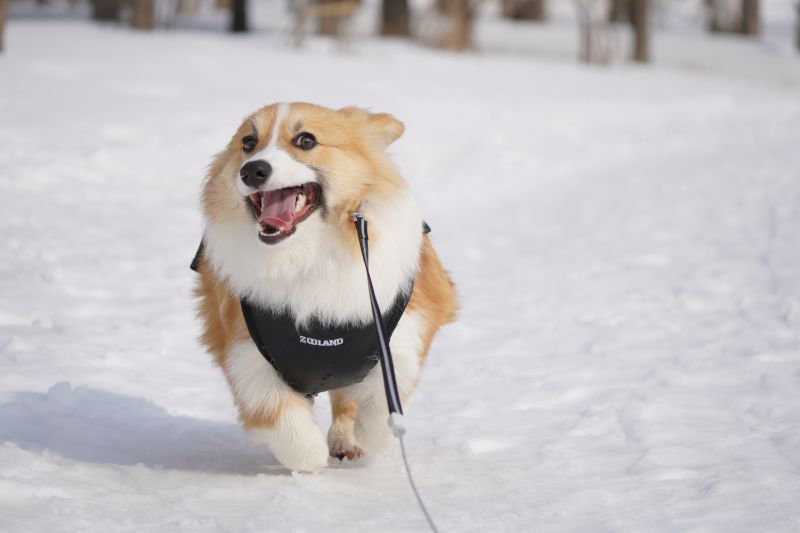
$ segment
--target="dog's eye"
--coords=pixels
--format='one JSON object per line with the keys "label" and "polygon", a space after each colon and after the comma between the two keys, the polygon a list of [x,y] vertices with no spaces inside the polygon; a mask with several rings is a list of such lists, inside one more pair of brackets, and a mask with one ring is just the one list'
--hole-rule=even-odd
{"label": "dog's eye", "polygon": [[253,152],[258,143],[258,139],[253,135],[249,135],[244,137],[242,141],[243,145],[243,151],[247,153]]}
{"label": "dog's eye", "polygon": [[294,146],[303,150],[309,150],[313,148],[318,144],[314,136],[310,133],[306,132],[302,132],[295,137],[292,142]]}

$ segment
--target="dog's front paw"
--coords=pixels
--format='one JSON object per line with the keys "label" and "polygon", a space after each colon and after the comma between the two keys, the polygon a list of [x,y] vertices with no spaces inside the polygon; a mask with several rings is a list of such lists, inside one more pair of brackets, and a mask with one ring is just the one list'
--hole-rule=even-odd
{"label": "dog's front paw", "polygon": [[303,472],[316,472],[327,466],[328,458],[328,447],[322,430],[316,425],[310,412],[305,410],[287,411],[276,426],[271,429],[264,428],[250,431],[251,439],[266,444],[279,462],[286,467],[294,471]]}
{"label": "dog's front paw", "polygon": [[273,454],[281,464],[293,471],[314,473],[328,465],[328,448],[320,432],[319,438],[309,439],[305,439],[301,441],[297,441],[288,446],[274,445],[270,447]]}
{"label": "dog's front paw", "polygon": [[354,434],[354,424],[352,420],[337,419],[330,428],[328,435],[328,444],[330,456],[343,460],[346,458],[349,460],[354,460],[363,456],[364,451],[358,444]]}

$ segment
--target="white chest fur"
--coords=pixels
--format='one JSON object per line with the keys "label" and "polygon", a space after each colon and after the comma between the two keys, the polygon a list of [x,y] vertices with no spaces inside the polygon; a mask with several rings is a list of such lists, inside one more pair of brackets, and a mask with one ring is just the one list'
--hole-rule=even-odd
{"label": "white chest fur", "polygon": [[[341,230],[326,222],[317,211],[298,226],[295,234],[277,245],[267,245],[258,240],[256,222],[238,221],[219,223],[207,222],[204,237],[207,257],[216,273],[226,282],[237,297],[247,297],[254,302],[273,309],[288,309],[301,322],[314,315],[323,321],[365,323],[371,319],[365,270],[361,258],[352,252],[352,242],[344,242]],[[370,234],[376,237],[369,241],[370,269],[377,297],[382,309],[389,309],[399,288],[407,289],[417,268],[422,238],[422,215],[408,190],[388,201],[366,203],[359,208],[369,222]]]}

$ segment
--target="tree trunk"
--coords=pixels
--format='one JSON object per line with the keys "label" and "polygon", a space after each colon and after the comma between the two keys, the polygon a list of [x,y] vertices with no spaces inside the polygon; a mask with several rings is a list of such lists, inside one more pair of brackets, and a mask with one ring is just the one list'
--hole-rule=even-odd
{"label": "tree trunk", "polygon": [[92,0],[92,19],[100,21],[115,21],[119,20],[121,4],[121,0]]}
{"label": "tree trunk", "polygon": [[800,52],[800,3],[799,1],[796,7],[797,11],[796,33],[796,42],[797,48]]}
{"label": "tree trunk", "polygon": [[544,21],[546,18],[545,0],[502,0],[501,6],[502,8],[502,13],[504,17],[516,20],[523,20]]}
{"label": "tree trunk", "polygon": [[8,10],[9,10],[10,0],[0,0],[0,53],[2,53],[4,48],[4,31],[7,18]]}
{"label": "tree trunk", "polygon": [[230,32],[249,32],[247,12],[247,0],[232,0],[231,5]]}
{"label": "tree trunk", "polygon": [[633,13],[634,9],[633,0],[611,0],[611,1],[608,7],[608,22],[615,22],[619,23],[626,22],[633,24],[633,19],[637,17]]}
{"label": "tree trunk", "polygon": [[742,33],[746,35],[758,35],[760,31],[759,0],[742,0]]}
{"label": "tree trunk", "polygon": [[132,15],[131,24],[132,28],[137,29],[151,30],[155,28],[155,0],[133,0],[132,5]]}
{"label": "tree trunk", "polygon": [[627,10],[628,6],[628,0],[611,0],[608,5],[608,22],[627,22],[628,18],[628,14]]}
{"label": "tree trunk", "polygon": [[[325,16],[319,18],[318,29],[318,34],[327,36],[336,37],[340,36],[342,18],[338,16]],[[319,4],[339,3],[342,0],[317,0]]]}
{"label": "tree trunk", "polygon": [[720,19],[720,0],[705,0],[705,3],[709,18],[708,23],[708,28],[710,32],[718,32],[723,31]]}
{"label": "tree trunk", "polygon": [[593,61],[593,34],[591,22],[582,22],[579,26],[579,54],[578,58],[580,61],[590,65]]}
{"label": "tree trunk", "polygon": [[710,13],[709,22],[709,29],[711,32],[742,33],[743,21],[741,15],[735,7],[737,0],[705,0]]}
{"label": "tree trunk", "polygon": [[589,64],[592,62],[593,42],[591,12],[591,6],[584,1],[580,0],[573,0],[573,4],[578,24],[577,26],[579,35],[578,56],[579,61]]}
{"label": "tree trunk", "polygon": [[648,62],[650,58],[649,46],[650,34],[648,21],[649,15],[649,0],[633,0],[634,12],[633,27],[634,25],[634,52],[633,57],[636,62]]}
{"label": "tree trunk", "polygon": [[193,16],[197,15],[199,7],[199,3],[198,0],[178,0],[175,12],[179,14],[183,14]]}
{"label": "tree trunk", "polygon": [[408,0],[383,0],[382,5],[381,30],[381,35],[388,36],[401,36],[406,37],[410,36],[410,14]]}
{"label": "tree trunk", "polygon": [[450,24],[449,30],[442,43],[442,47],[449,50],[460,51],[465,50],[471,46],[473,14],[470,0],[440,0],[439,5],[444,14],[448,17]]}

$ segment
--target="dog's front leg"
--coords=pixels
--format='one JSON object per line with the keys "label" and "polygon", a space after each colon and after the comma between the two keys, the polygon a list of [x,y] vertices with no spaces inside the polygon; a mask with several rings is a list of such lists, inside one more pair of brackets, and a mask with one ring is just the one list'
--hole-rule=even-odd
{"label": "dog's front leg", "polygon": [[290,388],[264,358],[252,342],[247,341],[236,345],[231,351],[224,364],[224,369],[230,383],[243,425],[254,441],[265,443],[280,463],[292,470],[304,472],[315,472],[326,466],[328,458],[328,447],[323,433],[314,418],[312,401]]}
{"label": "dog's front leg", "polygon": [[357,404],[348,396],[344,390],[330,390],[332,414],[332,424],[328,433],[328,444],[331,456],[342,460],[346,459],[353,460],[363,456],[364,452],[355,440],[354,428],[358,410]]}

